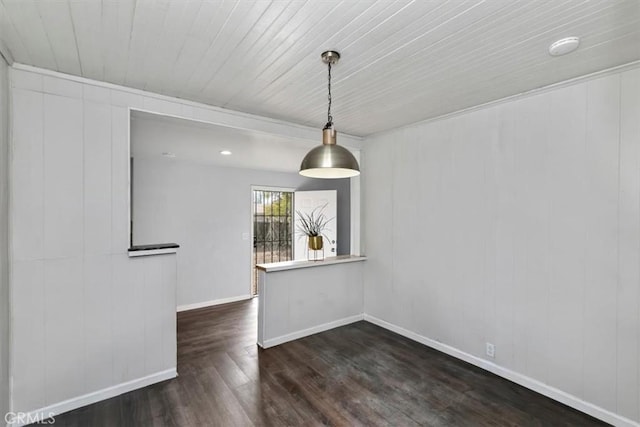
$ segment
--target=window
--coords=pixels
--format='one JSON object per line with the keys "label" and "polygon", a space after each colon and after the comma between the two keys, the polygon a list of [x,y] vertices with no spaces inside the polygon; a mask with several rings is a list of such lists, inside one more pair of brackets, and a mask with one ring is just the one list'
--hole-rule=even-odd
{"label": "window", "polygon": [[254,297],[258,293],[257,284],[257,273],[256,264],[286,261],[293,259],[293,190],[287,191],[280,189],[253,189],[253,253],[251,293]]}

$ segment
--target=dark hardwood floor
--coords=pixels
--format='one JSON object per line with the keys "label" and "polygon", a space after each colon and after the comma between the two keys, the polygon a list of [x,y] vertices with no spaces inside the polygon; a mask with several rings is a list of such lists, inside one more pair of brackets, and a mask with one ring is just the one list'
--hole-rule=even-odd
{"label": "dark hardwood floor", "polygon": [[257,300],[179,313],[178,319],[178,378],[141,389],[55,417],[55,426],[239,426],[263,425],[286,426],[337,425],[394,426],[587,426],[604,424],[588,416],[501,378],[366,322],[359,322],[266,350],[259,350],[255,344]]}

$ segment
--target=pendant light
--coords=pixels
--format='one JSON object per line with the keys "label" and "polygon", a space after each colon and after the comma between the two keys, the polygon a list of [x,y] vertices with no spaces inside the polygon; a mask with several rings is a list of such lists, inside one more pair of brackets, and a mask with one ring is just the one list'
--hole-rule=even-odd
{"label": "pendant light", "polygon": [[323,130],[322,145],[314,148],[306,155],[301,164],[299,174],[307,177],[328,179],[354,177],[360,174],[358,162],[349,150],[336,144],[336,134],[331,113],[332,98],[331,95],[331,71],[332,65],[336,64],[340,58],[340,54],[335,51],[327,51],[322,53],[322,60],[328,67],[328,120]]}

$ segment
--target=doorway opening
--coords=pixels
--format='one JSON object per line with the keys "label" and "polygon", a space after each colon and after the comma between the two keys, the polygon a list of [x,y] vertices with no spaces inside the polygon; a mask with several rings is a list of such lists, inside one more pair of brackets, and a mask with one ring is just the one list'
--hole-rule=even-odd
{"label": "doorway opening", "polygon": [[251,295],[255,297],[258,293],[258,271],[255,266],[259,264],[293,260],[293,199],[294,189],[253,188],[252,192],[253,232],[253,243]]}

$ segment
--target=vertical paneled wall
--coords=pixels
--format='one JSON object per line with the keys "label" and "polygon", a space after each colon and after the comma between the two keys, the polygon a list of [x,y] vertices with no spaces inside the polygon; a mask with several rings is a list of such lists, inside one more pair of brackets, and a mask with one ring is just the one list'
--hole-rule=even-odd
{"label": "vertical paneled wall", "polygon": [[61,408],[66,409],[86,402],[82,396],[130,381],[139,381],[159,375],[166,378],[176,366],[175,286],[177,273],[174,255],[128,259],[128,129],[129,107],[109,90],[40,74],[12,70],[12,104],[13,132],[11,144],[11,273],[13,324],[13,411],[30,411],[56,405],[68,399],[77,401]]}
{"label": "vertical paneled wall", "polygon": [[8,163],[9,129],[9,112],[8,67],[2,56],[0,56],[0,412],[2,416],[10,410],[9,368],[10,322],[9,291],[8,230],[8,221],[9,209],[8,205],[9,183]]}
{"label": "vertical paneled wall", "polygon": [[[364,144],[363,178],[365,254],[369,257],[365,267],[365,313],[434,340],[565,392],[629,420],[640,421],[640,74],[639,68],[567,86],[463,114],[370,137]],[[486,342],[495,344],[495,360],[485,357]]]}

